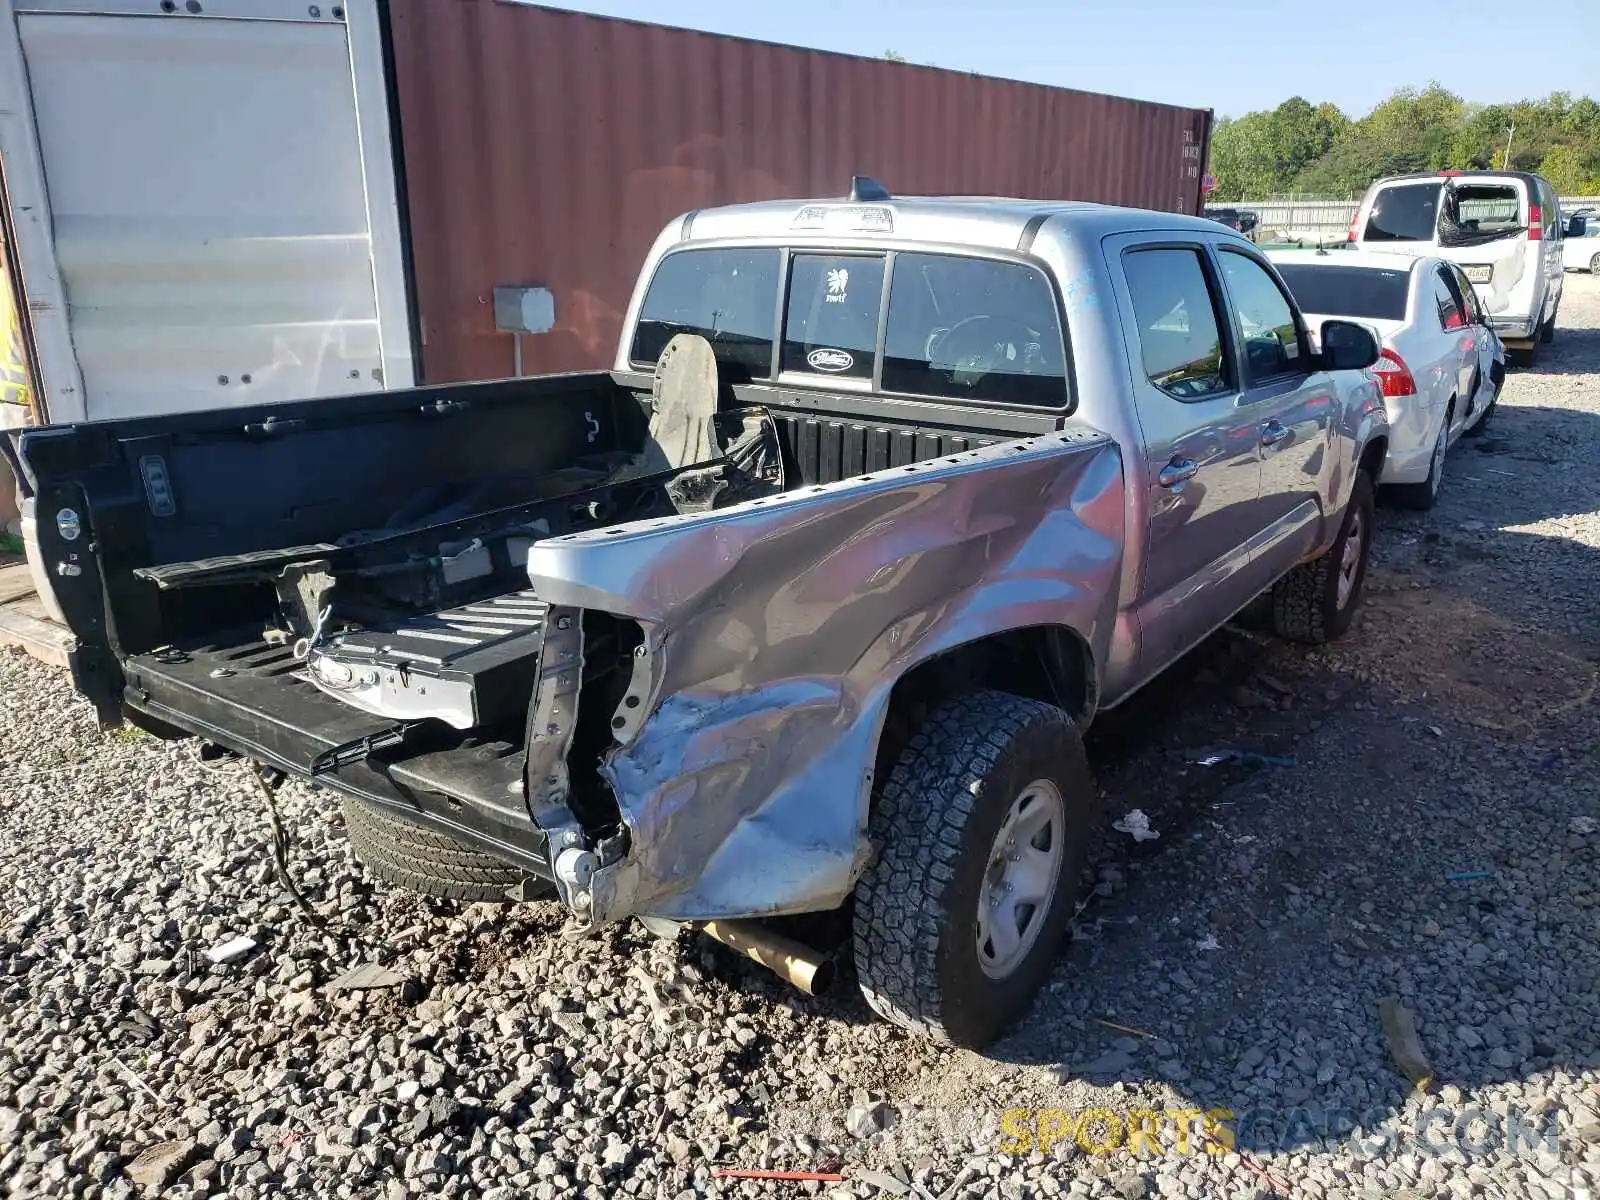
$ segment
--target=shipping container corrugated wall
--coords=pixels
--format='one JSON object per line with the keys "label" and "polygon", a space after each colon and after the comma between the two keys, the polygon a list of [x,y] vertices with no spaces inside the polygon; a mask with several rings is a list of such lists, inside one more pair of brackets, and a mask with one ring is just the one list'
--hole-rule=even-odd
{"label": "shipping container corrugated wall", "polygon": [[539,285],[556,295],[557,328],[525,339],[524,369],[531,373],[608,366],[639,263],[664,223],[686,210],[731,202],[844,194],[854,173],[868,174],[899,194],[990,194],[1097,201],[1195,213],[1209,127],[1209,112],[489,0],[388,0],[388,14],[405,181],[423,380],[441,382],[503,376],[512,371],[512,337],[494,330],[491,292],[495,285]]}

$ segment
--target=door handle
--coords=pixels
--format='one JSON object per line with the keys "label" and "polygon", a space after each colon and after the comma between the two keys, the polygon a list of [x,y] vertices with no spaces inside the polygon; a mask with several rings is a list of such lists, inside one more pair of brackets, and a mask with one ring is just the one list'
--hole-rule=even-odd
{"label": "door handle", "polygon": [[1262,446],[1269,447],[1274,447],[1288,441],[1292,436],[1292,431],[1274,419],[1266,423],[1263,428],[1260,441]]}
{"label": "door handle", "polygon": [[1175,456],[1159,471],[1158,484],[1165,488],[1171,488],[1194,477],[1200,468],[1194,460]]}

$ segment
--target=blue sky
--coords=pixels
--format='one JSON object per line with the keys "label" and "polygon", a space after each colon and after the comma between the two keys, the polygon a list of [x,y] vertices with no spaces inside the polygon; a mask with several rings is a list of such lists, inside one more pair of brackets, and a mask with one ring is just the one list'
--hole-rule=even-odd
{"label": "blue sky", "polygon": [[546,0],[555,6],[871,56],[892,48],[913,62],[1199,107],[1230,116],[1269,106],[1297,93],[1314,102],[1332,100],[1352,115],[1363,114],[1397,87],[1437,80],[1470,101],[1494,102],[1541,96],[1555,90],[1600,94],[1600,0],[1579,0],[1557,5],[1489,0],[1341,0],[1329,3],[1273,3],[1268,0],[1122,0],[1106,2],[1027,0],[694,0]]}

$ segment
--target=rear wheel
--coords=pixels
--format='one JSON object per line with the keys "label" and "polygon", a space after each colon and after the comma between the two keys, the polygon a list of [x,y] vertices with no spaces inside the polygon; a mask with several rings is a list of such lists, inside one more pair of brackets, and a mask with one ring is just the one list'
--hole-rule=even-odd
{"label": "rear wheel", "polygon": [[853,954],[864,998],[881,1017],[936,1040],[980,1048],[1026,1009],[1048,971],[1070,922],[1096,793],[1078,730],[1069,716],[1054,706],[996,691],[980,691],[948,700],[929,717],[894,766],[868,827],[877,855],[856,887]]}
{"label": "rear wheel", "polygon": [[1371,476],[1364,471],[1357,473],[1338,536],[1330,549],[1319,558],[1297,566],[1277,582],[1272,591],[1274,627],[1279,636],[1298,642],[1320,644],[1341,636],[1351,625],[1358,607],[1369,558],[1373,523],[1374,491]]}
{"label": "rear wheel", "polygon": [[1557,319],[1557,314],[1553,313],[1547,322],[1541,326],[1539,334],[1539,342],[1546,344],[1553,342],[1555,336]]}
{"label": "rear wheel", "polygon": [[1394,485],[1388,490],[1394,501],[1404,507],[1420,511],[1430,510],[1436,504],[1442,483],[1442,477],[1448,445],[1450,424],[1453,420],[1453,402],[1448,409],[1430,456],[1429,473],[1426,479],[1420,483]]}
{"label": "rear wheel", "polygon": [[399,817],[367,801],[345,795],[343,806],[349,842],[367,873],[385,884],[436,897],[469,901],[502,901],[510,899],[510,892],[527,878],[524,872],[446,835]]}
{"label": "rear wheel", "polygon": [[1589,265],[1589,269],[1592,274],[1600,275],[1600,253],[1596,253],[1591,259]]}

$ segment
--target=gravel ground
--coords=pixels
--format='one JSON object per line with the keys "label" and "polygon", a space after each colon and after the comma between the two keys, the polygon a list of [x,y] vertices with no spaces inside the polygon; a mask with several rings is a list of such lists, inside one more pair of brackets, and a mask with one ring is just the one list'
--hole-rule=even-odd
{"label": "gravel ground", "polygon": [[[0,1083],[0,1186],[7,1195],[325,1197],[793,1194],[972,1196],[1541,1196],[1583,1198],[1600,1183],[1600,722],[1594,697],[1600,638],[1600,499],[1586,472],[1600,447],[1600,280],[1569,275],[1560,334],[1537,371],[1513,372],[1489,435],[1452,451],[1441,506],[1426,516],[1384,510],[1364,619],[1346,640],[1323,652],[1284,648],[1243,623],[1213,638],[1148,694],[1096,725],[1090,750],[1112,811],[1142,808],[1162,837],[1142,843],[1108,832],[1075,940],[1028,1020],[986,1056],[929,1047],[873,1020],[848,985],[819,1001],[796,994],[717,946],[661,941],[632,926],[572,939],[553,904],[460,906],[379,891],[350,858],[335,802],[295,784],[281,794],[294,874],[326,927],[299,914],[273,875],[264,809],[238,764],[203,770],[181,745],[98,731],[59,673],[0,652]],[[1386,996],[1412,1014],[1434,1079],[1424,1095],[1398,1074],[1378,1013]],[[850,1184],[713,1181],[715,1165],[817,1170],[841,1163]],[[393,985],[349,992],[328,986],[361,962],[389,966]],[[1199,750],[1225,746],[1293,761],[1199,766]],[[1213,1154],[1170,1112],[1215,1109]],[[214,966],[203,952],[241,934],[258,944],[240,959]]]}

